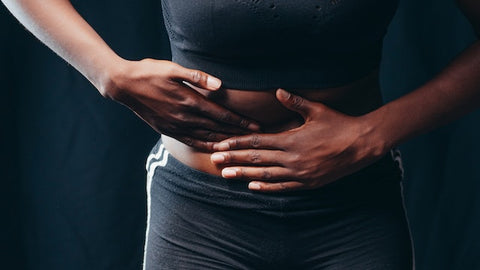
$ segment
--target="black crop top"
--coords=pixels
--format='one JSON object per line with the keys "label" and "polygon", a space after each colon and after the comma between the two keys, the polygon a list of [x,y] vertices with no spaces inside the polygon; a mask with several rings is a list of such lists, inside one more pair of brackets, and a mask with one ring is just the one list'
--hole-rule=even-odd
{"label": "black crop top", "polygon": [[189,68],[199,69],[220,78],[225,88],[258,90],[280,88],[309,89],[324,88],[344,85],[361,78],[379,66],[383,37],[397,7],[398,0],[162,0],[163,14],[171,45],[172,61]]}

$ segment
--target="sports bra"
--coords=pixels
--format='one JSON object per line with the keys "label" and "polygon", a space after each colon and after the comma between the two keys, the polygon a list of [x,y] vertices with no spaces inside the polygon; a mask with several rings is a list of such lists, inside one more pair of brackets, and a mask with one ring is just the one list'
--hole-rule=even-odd
{"label": "sports bra", "polygon": [[173,61],[185,67],[204,71],[221,79],[225,88],[260,90],[280,88],[309,89],[319,89],[344,85],[359,79],[378,68],[381,58],[383,38],[398,5],[398,0],[162,0],[162,8],[165,24],[169,37]]}

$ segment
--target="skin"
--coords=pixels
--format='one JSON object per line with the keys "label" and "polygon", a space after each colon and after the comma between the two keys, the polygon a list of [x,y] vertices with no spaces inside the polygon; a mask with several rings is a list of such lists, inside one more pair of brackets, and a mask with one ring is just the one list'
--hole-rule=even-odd
{"label": "skin", "polygon": [[[148,59],[137,61],[125,60],[114,53],[66,0],[1,0],[7,7],[30,31],[88,78],[103,96],[118,101],[131,109],[157,131],[161,133],[165,146],[174,157],[194,168],[231,179],[249,182],[249,188],[261,192],[281,192],[302,189],[312,189],[321,187],[370,164],[382,157],[393,147],[416,135],[448,122],[478,107],[480,100],[480,44],[476,42],[459,56],[440,74],[422,87],[390,103],[382,105],[376,72],[365,78],[342,87],[330,89],[301,89],[275,90],[258,92],[221,88],[221,80],[201,71],[187,69],[167,61]],[[458,0],[459,5],[479,34],[480,25],[480,4],[475,0]]]}
{"label": "skin", "polygon": [[[378,81],[378,70],[360,80],[341,87],[321,90],[309,89],[289,89],[308,100],[320,102],[333,112],[332,107],[336,113],[327,115],[321,121],[331,121],[331,129],[328,125],[320,126],[315,129],[305,129],[306,133],[296,136],[293,132],[306,123],[301,114],[289,108],[287,103],[280,102],[276,96],[276,90],[264,91],[241,91],[233,89],[223,89],[221,97],[204,92],[207,97],[232,110],[257,120],[261,125],[263,133],[256,133],[251,137],[253,147],[260,143],[259,138],[265,138],[271,145],[275,141],[290,142],[292,147],[287,148],[282,146],[275,149],[264,146],[270,150],[276,150],[268,152],[263,149],[244,149],[234,152],[223,152],[213,156],[207,152],[203,152],[187,146],[168,136],[162,136],[163,143],[172,156],[189,166],[208,173],[231,178],[224,168],[232,164],[248,166],[253,166],[256,176],[275,177],[272,173],[279,171],[287,171],[279,162],[294,161],[294,159],[305,155],[301,152],[294,153],[295,150],[301,143],[312,145],[308,138],[313,136],[315,141],[321,140],[323,134],[326,140],[330,136],[336,136],[335,131],[344,132],[339,129],[342,120],[338,116],[359,116],[378,108],[383,104]],[[300,171],[302,164],[292,164],[292,170]],[[342,136],[349,134],[358,133],[357,127],[352,126],[352,130]],[[264,168],[258,167],[264,164],[277,165],[277,167]],[[247,172],[251,170],[241,167],[234,167],[241,172]],[[309,148],[308,152],[314,153],[314,149]],[[305,159],[299,159],[306,166]],[[225,160],[217,160],[217,155]],[[250,180],[247,178],[238,177],[244,180]],[[313,133],[307,136],[308,131]],[[268,160],[263,160],[267,156]]]}
{"label": "skin", "polygon": [[229,137],[233,134],[244,134],[259,130],[259,126],[253,121],[232,112],[207,99],[191,88],[192,84],[208,91],[219,91],[221,84],[220,80],[201,71],[188,69],[182,67],[169,61],[146,59],[139,61],[129,61],[118,56],[102,39],[78,13],[68,0],[47,0],[43,1],[27,0],[1,0],[5,5],[18,20],[39,39],[73,66],[87,78],[99,91],[104,97],[112,99],[128,107],[158,132],[169,135],[188,145],[201,149],[210,149],[213,142]]}
{"label": "skin", "polygon": [[[478,40],[462,53],[436,77],[418,89],[373,111],[359,117],[352,117],[333,111],[319,102],[312,102],[297,95],[293,95],[281,90],[277,91],[277,99],[288,108],[301,114],[305,121],[303,125],[297,128],[274,134],[258,134],[230,138],[213,146],[216,152],[211,155],[211,162],[223,167],[222,176],[231,179],[239,179],[249,181],[249,189],[265,192],[273,192],[319,188],[369,164],[385,154],[391,149],[412,137],[446,123],[463,115],[478,107],[480,102],[480,44]],[[472,0],[457,0],[458,4],[474,27],[478,37],[480,34],[480,2]],[[256,161],[252,165],[252,155]]]}

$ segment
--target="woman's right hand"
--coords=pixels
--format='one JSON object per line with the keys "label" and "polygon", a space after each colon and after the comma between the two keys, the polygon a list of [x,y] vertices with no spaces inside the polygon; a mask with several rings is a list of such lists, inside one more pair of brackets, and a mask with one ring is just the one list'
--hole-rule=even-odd
{"label": "woman's right hand", "polygon": [[253,131],[258,131],[258,125],[209,100],[185,83],[211,91],[216,91],[220,89],[221,84],[219,80],[200,71],[190,70],[168,61],[147,59],[139,61],[127,61],[118,56],[80,15],[75,9],[69,0],[52,0],[48,1],[24,0],[1,0],[18,20],[38,38],[85,76],[103,95],[126,105],[158,132],[165,134],[196,148],[211,151],[212,142],[220,141],[232,135],[244,134]]}
{"label": "woman's right hand", "polygon": [[170,136],[188,145],[204,151],[212,151],[213,143],[223,140],[234,135],[251,133],[259,130],[258,124],[227,109],[209,100],[197,91],[188,86],[188,84],[210,91],[218,91],[222,85],[220,80],[201,71],[189,69],[183,67],[170,61],[147,59],[139,61],[123,61],[109,77],[108,82],[104,84],[100,90],[103,96],[108,97],[128,107],[155,130],[160,133]]}

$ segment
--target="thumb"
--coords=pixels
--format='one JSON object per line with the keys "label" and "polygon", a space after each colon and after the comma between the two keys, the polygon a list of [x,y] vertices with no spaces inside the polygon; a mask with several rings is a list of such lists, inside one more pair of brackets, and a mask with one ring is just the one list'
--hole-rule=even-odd
{"label": "thumb", "polygon": [[213,76],[201,71],[197,70],[184,68],[179,66],[174,72],[173,77],[200,88],[213,91],[220,89],[222,82],[221,80]]}
{"label": "thumb", "polygon": [[300,114],[301,114],[304,119],[307,119],[310,114],[312,110],[312,103],[309,101],[299,96],[290,93],[283,89],[278,89],[276,93],[276,96],[279,101],[287,108]]}

